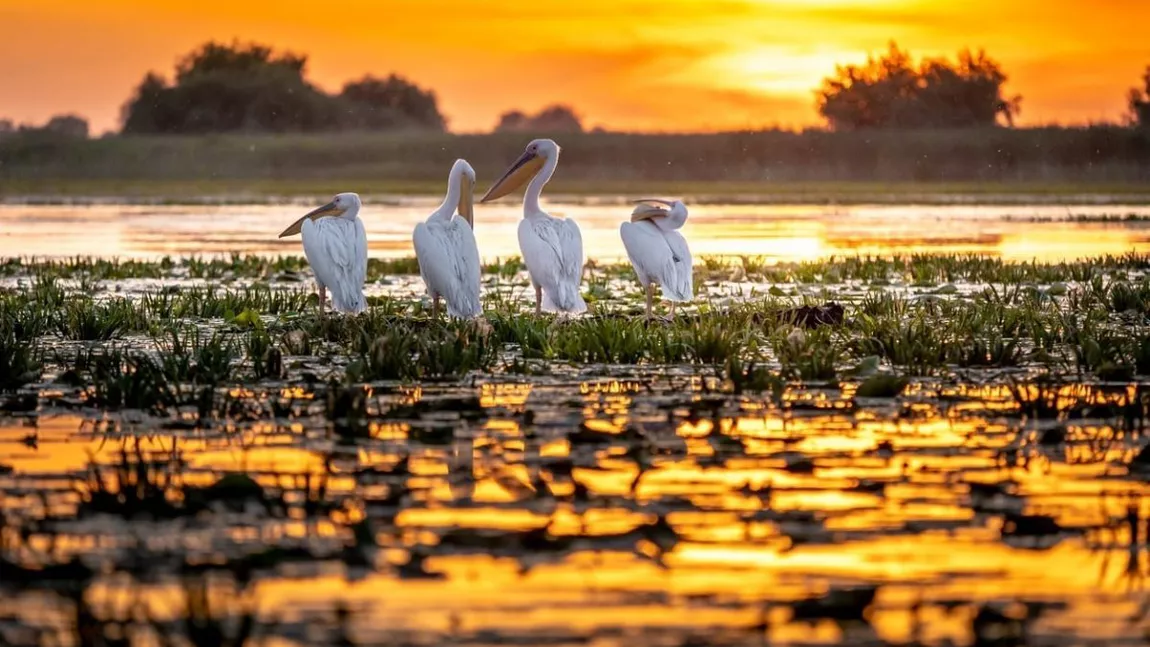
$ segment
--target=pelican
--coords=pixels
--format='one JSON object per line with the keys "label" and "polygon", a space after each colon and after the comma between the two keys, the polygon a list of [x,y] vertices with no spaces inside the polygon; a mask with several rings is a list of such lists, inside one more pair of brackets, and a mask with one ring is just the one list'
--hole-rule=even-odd
{"label": "pelican", "polygon": [[674,316],[675,302],[690,302],[693,297],[692,274],[692,260],[686,240],[678,230],[685,224],[689,212],[683,202],[654,199],[639,200],[629,222],[623,222],[620,227],[620,234],[631,263],[646,294],[646,314],[649,319],[652,315],[654,283],[659,283],[664,297],[672,303],[670,317]]}
{"label": "pelican", "polygon": [[[473,190],[476,173],[466,160],[459,159],[454,164],[450,172],[446,197],[438,209],[429,216],[427,220],[416,225],[413,234],[413,242],[419,264],[420,272],[428,292],[433,298],[433,317],[438,317],[440,297],[446,301],[448,315],[457,318],[471,318],[481,314],[480,289],[480,260],[473,228]],[[454,217],[457,209],[460,217]]]}
{"label": "pelican", "polygon": [[302,242],[305,255],[314,272],[319,294],[319,313],[323,316],[326,293],[330,288],[333,309],[340,312],[356,314],[366,310],[366,299],[363,292],[367,263],[367,244],[364,226],[358,215],[362,202],[356,193],[340,193],[330,202],[306,214],[282,232],[279,239],[302,232]]}
{"label": "pelican", "polygon": [[518,239],[522,255],[535,290],[536,315],[544,310],[578,314],[586,311],[587,307],[580,293],[583,263],[582,239],[578,225],[573,220],[553,217],[540,209],[539,201],[543,187],[550,180],[558,164],[560,147],[551,139],[536,139],[529,143],[524,152],[479,201],[484,203],[497,199],[517,189],[530,179],[530,183],[525,191],[523,207],[524,217],[518,227]]}

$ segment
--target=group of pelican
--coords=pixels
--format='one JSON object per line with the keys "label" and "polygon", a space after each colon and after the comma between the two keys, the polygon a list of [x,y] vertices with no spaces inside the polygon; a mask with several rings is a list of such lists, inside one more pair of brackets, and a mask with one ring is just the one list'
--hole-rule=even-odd
{"label": "group of pelican", "polygon": [[[518,242],[534,291],[536,315],[544,311],[574,314],[588,310],[580,290],[584,258],[581,232],[574,219],[553,217],[540,208],[541,192],[556,171],[561,148],[551,139],[531,140],[522,154],[480,199],[481,204],[495,200],[527,184],[523,204],[523,218],[518,227]],[[453,164],[444,201],[428,218],[413,229],[413,242],[421,275],[433,304],[433,316],[438,316],[440,300],[445,301],[448,316],[463,319],[477,317],[482,313],[480,294],[480,257],[473,229],[475,170],[462,158]],[[363,287],[366,279],[367,247],[365,227],[358,216],[362,203],[356,193],[341,193],[328,203],[304,215],[280,234],[280,238],[301,233],[304,253],[315,274],[321,315],[329,290],[334,311],[356,314],[367,308]],[[655,285],[660,285],[674,315],[674,303],[692,300],[692,260],[686,240],[679,231],[689,215],[683,202],[644,198],[634,209],[629,220],[621,223],[620,236],[641,285],[645,288],[647,317],[652,315]]]}

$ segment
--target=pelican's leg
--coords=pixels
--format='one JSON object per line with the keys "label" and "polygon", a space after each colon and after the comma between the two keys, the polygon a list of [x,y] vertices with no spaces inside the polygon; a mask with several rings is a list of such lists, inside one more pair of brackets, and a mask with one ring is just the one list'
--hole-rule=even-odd
{"label": "pelican's leg", "polygon": [[646,317],[648,320],[652,318],[653,314],[653,303],[654,283],[648,283],[646,287]]}
{"label": "pelican's leg", "polygon": [[541,315],[542,288],[536,284],[535,289],[535,312],[536,316]]}
{"label": "pelican's leg", "polygon": [[669,319],[674,319],[676,303],[675,301],[671,301],[670,304],[670,310]]}
{"label": "pelican's leg", "polygon": [[432,319],[438,319],[439,313],[440,301],[440,297],[438,294],[433,297],[433,306]]}
{"label": "pelican's leg", "polygon": [[322,318],[325,313],[326,287],[320,284],[319,289],[319,314]]}

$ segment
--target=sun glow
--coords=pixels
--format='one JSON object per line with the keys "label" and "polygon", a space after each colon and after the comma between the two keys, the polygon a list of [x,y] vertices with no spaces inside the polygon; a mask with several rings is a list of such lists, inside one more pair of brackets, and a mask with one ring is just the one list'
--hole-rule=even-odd
{"label": "sun glow", "polygon": [[810,94],[816,89],[824,76],[837,65],[860,62],[858,53],[829,48],[806,51],[783,46],[769,46],[736,52],[711,59],[706,66],[708,72],[721,83],[730,87],[749,88],[768,94]]}
{"label": "sun glow", "polygon": [[[553,102],[572,103],[590,126],[660,131],[707,130],[817,123],[813,90],[840,64],[861,62],[893,40],[916,56],[952,55],[962,48],[984,48],[1007,70],[1009,89],[1025,98],[1020,123],[1078,122],[1121,117],[1127,89],[1137,82],[1147,62],[1139,26],[1150,20],[1150,5],[1140,0],[1118,0],[1088,6],[1075,0],[1021,0],[1009,3],[975,0],[964,5],[936,0],[673,0],[589,0],[576,4],[497,0],[478,10],[460,0],[397,0],[387,3],[335,2],[318,14],[310,2],[257,0],[241,3],[212,0],[176,8],[140,1],[20,3],[0,0],[0,86],[22,88],[5,105],[1,118],[40,123],[53,114],[76,112],[88,118],[96,132],[118,127],[121,106],[149,69],[169,73],[176,59],[207,40],[252,40],[307,54],[309,79],[330,92],[361,75],[399,73],[435,91],[453,130],[470,132],[490,129],[505,110],[534,110]],[[339,38],[315,39],[315,33],[339,33]]]}

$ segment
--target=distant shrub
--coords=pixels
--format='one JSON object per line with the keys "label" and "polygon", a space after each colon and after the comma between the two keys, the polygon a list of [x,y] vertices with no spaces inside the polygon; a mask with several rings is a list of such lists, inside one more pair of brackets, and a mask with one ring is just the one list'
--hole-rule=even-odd
{"label": "distant shrub", "polygon": [[567,106],[557,104],[545,108],[535,115],[528,115],[520,111],[510,111],[503,114],[495,128],[495,132],[524,132],[547,133],[582,132],[583,127],[580,119],[573,109]]}
{"label": "distant shrub", "polygon": [[346,85],[341,95],[328,95],[305,79],[306,56],[289,53],[277,53],[270,47],[261,44],[231,45],[209,42],[182,58],[176,65],[175,81],[170,84],[156,73],[148,73],[122,110],[123,132],[127,134],[183,134],[229,132],[311,132],[356,129],[379,130],[417,126],[442,130],[445,126],[434,95],[395,75],[383,80],[369,78]]}

